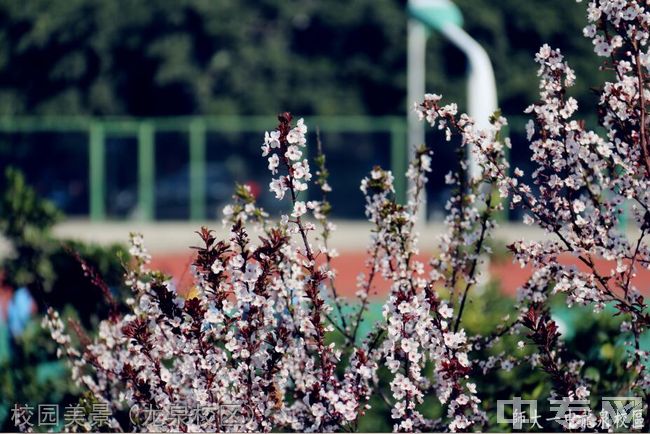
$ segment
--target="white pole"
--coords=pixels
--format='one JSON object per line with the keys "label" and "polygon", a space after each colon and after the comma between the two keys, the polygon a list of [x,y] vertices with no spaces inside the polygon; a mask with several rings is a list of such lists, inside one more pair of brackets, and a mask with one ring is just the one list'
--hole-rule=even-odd
{"label": "white pole", "polygon": [[[407,144],[408,148],[408,156],[409,162],[414,159],[414,148],[425,143],[425,126],[423,122],[419,121],[414,110],[414,103],[420,102],[423,98],[425,91],[425,71],[427,31],[425,25],[413,19],[409,19],[408,23],[407,58],[408,73],[407,74],[407,106],[408,138]],[[422,192],[422,200],[416,217],[419,224],[426,224],[426,193]],[[412,197],[413,183],[409,181],[409,201]],[[394,174],[394,176],[404,176],[404,174]]]}
{"label": "white pole", "polygon": [[[424,143],[424,124],[418,121],[413,110],[413,103],[422,100],[425,90],[425,62],[427,35],[428,28],[438,30],[467,56],[469,64],[467,93],[468,113],[474,120],[477,129],[489,129],[489,117],[497,110],[497,93],[493,70],[489,57],[481,45],[477,42],[462,29],[462,17],[456,6],[450,0],[409,0],[408,6],[411,17],[408,22],[408,44],[407,104],[409,160],[413,158],[413,147]],[[473,157],[471,148],[468,157],[468,173],[474,179],[480,175],[480,168]],[[426,196],[418,215],[418,221],[425,223],[426,217]]]}
{"label": "white pole", "polygon": [[[468,114],[474,119],[477,128],[487,130],[490,126],[489,118],[497,109],[497,98],[496,85],[492,66],[488,55],[481,45],[470,36],[460,27],[452,23],[447,23],[441,28],[441,32],[453,43],[465,53],[469,62],[469,71],[467,93]],[[468,174],[474,180],[480,176],[480,167],[473,156],[471,146],[468,157]],[[479,274],[482,281],[487,282],[490,276],[487,258],[483,254],[479,261]],[[485,289],[485,285],[479,285],[481,292]]]}
{"label": "white pole", "polygon": [[[468,113],[474,120],[476,126],[480,129],[488,129],[490,125],[489,118],[497,110],[497,98],[496,85],[492,66],[488,55],[481,45],[470,36],[460,27],[452,23],[448,23],[441,27],[441,32],[455,45],[465,53],[469,61],[469,70],[467,94],[468,108]],[[469,161],[469,175],[475,179],[480,175],[480,168],[472,156],[470,148]]]}

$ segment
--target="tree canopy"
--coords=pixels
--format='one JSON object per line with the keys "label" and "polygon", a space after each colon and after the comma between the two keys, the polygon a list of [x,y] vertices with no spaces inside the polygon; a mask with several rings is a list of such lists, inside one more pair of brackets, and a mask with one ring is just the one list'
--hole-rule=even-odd
{"label": "tree canopy", "polygon": [[[133,0],[72,0],[60,1],[30,0],[0,0],[0,110],[0,114],[68,114],[149,116],[203,114],[265,114],[286,110],[304,114],[404,114],[406,107],[406,25],[405,2],[397,0],[288,0],[258,0],[250,3],[237,0],[158,0],[145,2]],[[464,15],[466,29],[486,47],[495,65],[500,103],[506,113],[519,113],[535,96],[534,80],[535,68],[531,58],[544,40],[562,48],[581,79],[575,93],[583,95],[590,84],[596,82],[593,65],[597,63],[588,41],[579,35],[586,21],[583,7],[567,0],[522,1],[518,0],[456,0]],[[433,34],[428,48],[428,90],[443,93],[462,102],[464,93],[465,58],[458,51]]]}

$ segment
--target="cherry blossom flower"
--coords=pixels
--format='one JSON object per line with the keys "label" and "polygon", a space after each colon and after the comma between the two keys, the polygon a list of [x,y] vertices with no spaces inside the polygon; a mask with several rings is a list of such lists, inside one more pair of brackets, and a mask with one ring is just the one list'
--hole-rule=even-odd
{"label": "cherry blossom flower", "polygon": [[304,202],[300,201],[296,201],[294,205],[294,210],[292,214],[293,217],[299,217],[305,214],[307,210],[307,208]]}

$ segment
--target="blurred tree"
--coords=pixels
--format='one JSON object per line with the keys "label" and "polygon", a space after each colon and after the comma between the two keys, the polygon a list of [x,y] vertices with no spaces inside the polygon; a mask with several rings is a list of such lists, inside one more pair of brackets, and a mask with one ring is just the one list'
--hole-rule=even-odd
{"label": "blurred tree", "polygon": [[[0,1],[0,114],[115,114],[151,116],[193,114],[265,114],[285,110],[306,114],[400,114],[405,112],[406,23],[405,0],[304,0],[243,2],[236,0],[159,0],[144,2],[132,0],[70,0],[53,2],[44,0]],[[466,18],[466,29],[487,47],[495,64],[501,104],[506,113],[518,113],[535,96],[533,55],[544,41],[563,47],[582,79],[578,92],[595,82],[589,69],[596,62],[588,42],[579,36],[584,22],[584,6],[565,0],[457,0]],[[438,38],[431,38],[428,88],[462,100],[465,61],[459,52]]]}
{"label": "blurred tree", "polygon": [[[92,331],[100,320],[107,316],[110,308],[102,292],[83,271],[80,259],[97,271],[112,291],[123,296],[129,292],[123,284],[123,261],[129,261],[128,251],[121,245],[101,246],[56,238],[51,232],[52,226],[63,217],[51,202],[42,199],[26,181],[20,171],[9,167],[0,181],[0,236],[6,241],[9,248],[0,259],[0,291],[5,285],[19,292],[29,290],[38,311],[31,319],[27,316],[20,319],[20,329],[11,329],[8,348],[0,347],[9,353],[0,354],[0,431],[12,431],[16,429],[10,418],[13,404],[24,403],[54,403],[69,404],[78,402],[76,386],[67,380],[69,374],[56,355],[56,348],[47,331],[40,327],[41,316],[49,306],[65,312]],[[0,329],[7,319],[0,317]]]}
{"label": "blurred tree", "polygon": [[128,291],[122,284],[124,270],[123,263],[130,258],[125,247],[119,244],[104,246],[57,238],[51,232],[53,225],[63,217],[52,203],[41,198],[31,186],[27,184],[21,172],[9,166],[6,170],[0,193],[0,234],[8,243],[9,251],[0,258],[0,281],[13,289],[26,287],[34,298],[39,312],[45,312],[48,306],[61,309],[70,304],[76,309],[84,326],[90,326],[107,316],[109,307],[102,292],[85,273],[80,262],[82,259],[102,276],[108,286],[117,293]]}

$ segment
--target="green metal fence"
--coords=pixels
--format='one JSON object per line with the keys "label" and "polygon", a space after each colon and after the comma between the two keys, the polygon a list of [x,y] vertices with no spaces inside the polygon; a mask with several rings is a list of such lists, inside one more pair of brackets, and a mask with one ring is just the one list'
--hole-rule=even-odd
{"label": "green metal fence", "polygon": [[[155,200],[155,138],[156,132],[187,132],[189,141],[190,205],[190,218],[196,220],[204,219],[206,215],[205,203],[206,185],[206,137],[208,132],[242,133],[251,132],[260,132],[273,129],[277,121],[271,116],[252,117],[199,117],[141,118],[43,117],[10,117],[0,118],[0,132],[10,133],[59,132],[86,132],[88,136],[89,210],[91,220],[100,221],[106,219],[106,141],[108,136],[124,136],[133,137],[137,139],[138,173],[137,178],[139,207],[143,219],[148,220],[154,218]],[[404,173],[407,165],[407,136],[405,119],[401,117],[370,117],[349,116],[345,117],[313,117],[304,119],[311,128],[317,127],[324,133],[386,133],[390,135],[390,160],[393,173]],[[406,194],[406,187],[404,177],[396,177],[396,192],[398,199],[404,201]]]}

